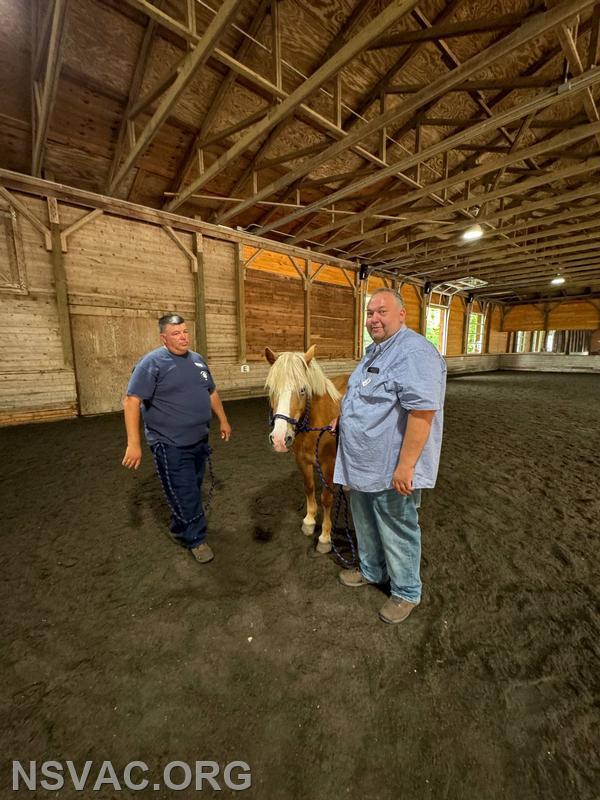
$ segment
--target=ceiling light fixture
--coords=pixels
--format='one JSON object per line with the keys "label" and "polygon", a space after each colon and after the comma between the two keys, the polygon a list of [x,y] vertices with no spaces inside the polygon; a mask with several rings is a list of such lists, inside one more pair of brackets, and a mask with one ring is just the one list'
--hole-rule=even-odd
{"label": "ceiling light fixture", "polygon": [[462,233],[461,238],[465,241],[474,241],[480,239],[483,235],[484,231],[480,224],[474,224],[468,228]]}
{"label": "ceiling light fixture", "polygon": [[561,276],[557,276],[551,280],[551,284],[554,285],[561,285],[565,283],[565,278]]}

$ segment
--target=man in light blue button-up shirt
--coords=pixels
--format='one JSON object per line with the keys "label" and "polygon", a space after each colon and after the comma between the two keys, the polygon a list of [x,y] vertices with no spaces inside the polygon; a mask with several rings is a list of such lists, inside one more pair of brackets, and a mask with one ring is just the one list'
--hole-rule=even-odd
{"label": "man in light blue button-up shirt", "polygon": [[391,597],[378,614],[388,623],[402,622],[421,600],[420,566],[421,538],[418,516],[421,489],[435,487],[442,439],[446,368],[445,361],[432,344],[405,325],[406,312],[400,295],[393,290],[381,289],[373,294],[367,308],[367,328],[374,341],[351,376],[342,403],[339,423],[340,437],[334,480],[351,488],[351,504],[359,548],[360,569],[343,571],[339,578],[346,586],[359,586],[390,581]]}

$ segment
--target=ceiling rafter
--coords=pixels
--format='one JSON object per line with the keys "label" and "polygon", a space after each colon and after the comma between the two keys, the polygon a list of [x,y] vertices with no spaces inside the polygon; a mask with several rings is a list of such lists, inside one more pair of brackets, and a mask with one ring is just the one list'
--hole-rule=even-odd
{"label": "ceiling rafter", "polygon": [[323,65],[319,68],[261,121],[249,131],[208,169],[196,179],[177,197],[168,204],[167,209],[172,211],[182,205],[191,194],[210,180],[240,155],[254,142],[280,122],[291,115],[297,107],[301,105],[308,96],[336,74],[384,30],[407,13],[418,0],[394,0],[380,14],[357,33],[348,41]]}
{"label": "ceiling rafter", "polygon": [[212,20],[204,34],[193,49],[185,56],[181,69],[173,83],[166,90],[157,108],[139,135],[110,183],[109,192],[113,193],[122,182],[137,160],[148,147],[161,126],[168,116],[179,98],[195,74],[205,63],[220,37],[235,15],[242,0],[224,0],[217,14]]}
{"label": "ceiling rafter", "polygon": [[[429,159],[439,155],[462,143],[484,134],[488,131],[497,129],[498,125],[508,121],[514,121],[561,101],[560,86],[554,89],[546,92],[519,106],[513,107],[504,112],[500,112],[488,120],[484,120],[437,143],[411,157],[403,158],[381,171],[391,174],[394,169],[408,169],[416,164],[420,158]],[[336,191],[322,200],[328,205],[342,199],[351,192],[363,191],[374,182],[371,176],[359,179],[343,189]],[[578,91],[578,87],[584,87],[589,80],[593,85],[600,80],[600,69],[596,68],[579,77],[580,84],[573,83],[573,92]],[[378,214],[409,201],[403,197],[377,203],[375,207]],[[310,232],[312,236],[335,230],[337,225],[331,224]],[[418,189],[417,192],[406,196],[416,199],[422,196]],[[363,213],[363,218],[367,219],[373,209]],[[451,185],[442,180],[437,186]],[[377,228],[377,232],[384,233],[386,228]],[[451,176],[447,181],[456,181],[456,176]],[[465,173],[461,173],[458,177],[459,182]],[[511,162],[515,159],[510,156],[507,157]],[[318,208],[317,201],[312,207]],[[289,219],[291,215],[286,215]]]}
{"label": "ceiling rafter", "polygon": [[[224,218],[229,219],[251,205],[253,199],[263,199],[297,178],[310,172],[333,158],[353,143],[385,126],[395,119],[416,111],[424,104],[446,92],[448,88],[459,83],[484,67],[521,46],[525,42],[534,38],[572,15],[574,9],[588,6],[595,0],[582,0],[578,2],[567,0],[563,4],[538,15],[500,41],[470,59],[450,73],[433,81],[427,89],[414,95],[395,108],[388,110],[352,133],[343,141],[330,146],[324,153],[307,161],[260,191],[252,198],[230,210]],[[287,215],[275,223],[260,230],[261,235],[291,220],[291,215]],[[313,208],[329,204],[333,200],[329,197],[320,202],[316,202]],[[368,184],[383,177],[384,169],[373,180],[363,179]],[[391,166],[386,168],[391,174],[394,170]],[[556,12],[557,16],[547,16]],[[297,218],[301,214],[295,214],[293,218]]]}
{"label": "ceiling rafter", "polygon": [[[63,56],[68,0],[54,0],[51,10],[47,11],[46,22],[41,23],[40,41],[34,41],[32,67],[32,153],[32,175],[41,177],[50,120],[54,105]],[[40,74],[43,70],[43,77],[40,81]],[[34,26],[34,37],[36,29]]]}
{"label": "ceiling rafter", "polygon": [[[197,133],[187,151],[173,183],[172,190],[178,193],[182,191],[189,173],[194,163],[196,163],[198,151],[211,129],[216,117],[226,100],[237,79],[238,75],[233,69],[229,68],[224,78],[220,83],[213,96],[208,110]],[[237,61],[242,61],[247,55],[253,43],[253,39],[257,37],[267,16],[271,0],[261,0],[248,31],[250,37],[244,38],[237,51],[235,57]]]}

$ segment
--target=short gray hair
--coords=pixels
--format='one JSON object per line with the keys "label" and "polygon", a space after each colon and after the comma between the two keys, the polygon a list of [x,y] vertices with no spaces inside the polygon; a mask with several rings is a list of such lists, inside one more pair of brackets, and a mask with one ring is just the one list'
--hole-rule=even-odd
{"label": "short gray hair", "polygon": [[177,314],[167,314],[161,317],[158,322],[159,328],[159,333],[164,333],[167,325],[176,325],[181,324],[185,322],[184,318]]}
{"label": "short gray hair", "polygon": [[395,298],[397,305],[402,309],[406,308],[402,297],[400,293],[394,289],[386,287],[382,287],[375,290],[371,295],[372,300],[376,295],[385,293],[391,295]]}

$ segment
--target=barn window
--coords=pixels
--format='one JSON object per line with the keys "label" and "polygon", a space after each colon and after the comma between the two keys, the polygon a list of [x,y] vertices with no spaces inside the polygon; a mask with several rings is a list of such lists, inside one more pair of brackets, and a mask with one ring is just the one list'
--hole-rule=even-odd
{"label": "barn window", "polygon": [[469,313],[468,326],[467,353],[481,353],[483,348],[484,324],[484,316],[482,313],[474,312]]}
{"label": "barn window", "polygon": [[441,354],[445,354],[446,350],[447,330],[447,322],[448,308],[437,304],[429,304],[427,311],[427,315],[426,338],[433,343]]}

